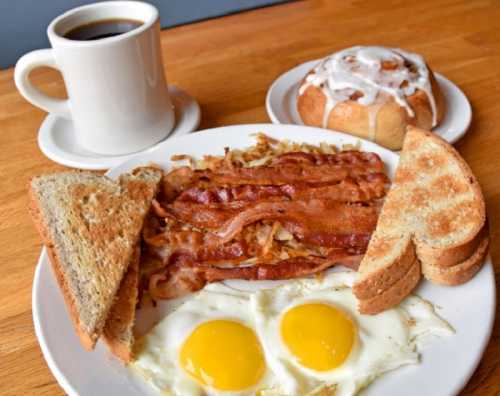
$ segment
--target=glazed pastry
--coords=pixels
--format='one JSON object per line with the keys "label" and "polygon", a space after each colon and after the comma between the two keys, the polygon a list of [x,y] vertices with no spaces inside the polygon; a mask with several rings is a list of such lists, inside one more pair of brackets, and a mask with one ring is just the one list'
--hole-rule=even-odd
{"label": "glazed pastry", "polygon": [[401,148],[407,126],[412,125],[429,130],[439,124],[443,118],[445,110],[444,99],[433,73],[420,55],[398,49],[371,46],[367,47],[355,46],[338,52],[322,60],[303,80],[299,88],[297,103],[297,108],[304,124],[346,132],[375,142],[396,151]]}

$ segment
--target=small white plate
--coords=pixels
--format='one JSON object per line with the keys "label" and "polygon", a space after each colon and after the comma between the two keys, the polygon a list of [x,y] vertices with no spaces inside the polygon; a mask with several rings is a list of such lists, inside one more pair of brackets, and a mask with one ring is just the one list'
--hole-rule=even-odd
{"label": "small white plate", "polygon": [[63,118],[54,114],[47,115],[39,130],[38,143],[41,150],[47,157],[56,162],[69,167],[93,170],[109,169],[129,159],[133,156],[152,150],[163,144],[172,137],[187,134],[197,129],[199,125],[201,117],[200,107],[194,98],[184,91],[177,87],[170,85],[168,89],[174,108],[176,118],[174,128],[166,138],[154,145],[144,150],[135,153],[124,155],[104,155],[91,152],[79,146],[76,140],[72,121]]}
{"label": "small white plate", "polygon": [[[304,125],[297,110],[296,103],[298,88],[300,83],[304,76],[320,62],[320,60],[314,60],[302,64],[284,73],[275,80],[267,92],[266,101],[266,107],[268,115],[273,123],[278,124],[291,124]],[[444,120],[433,131],[452,144],[458,141],[467,131],[470,125],[472,117],[472,112],[470,104],[467,98],[458,86],[440,74],[435,73],[436,79],[441,88],[446,101],[446,112]]]}
{"label": "small white plate", "polygon": [[[492,263],[488,256],[484,266],[471,281],[456,287],[445,287],[422,281],[416,293],[434,303],[438,313],[456,329],[456,335],[435,341],[423,350],[421,364],[403,367],[379,378],[363,392],[364,396],[396,395],[415,396],[449,396],[457,394],[468,381],[478,364],[489,339],[494,321],[495,305],[495,287]],[[39,260],[34,277],[32,308],[36,334],[47,363],[59,383],[69,395],[121,396],[160,395],[155,390],[112,357],[102,342],[98,342],[95,352],[83,351],[71,322],[44,248]],[[316,144],[322,141],[338,145],[350,143],[354,144],[360,140],[354,136],[309,127],[290,125],[257,124],[253,125],[237,125],[209,130],[168,140],[165,145],[140,155],[110,170],[107,174],[113,178],[138,166],[154,162],[168,169],[172,165],[170,155],[183,153],[199,157],[205,154],[224,154],[224,147],[244,148],[256,143],[252,134],[262,131],[274,138]],[[373,143],[361,139],[361,149],[378,153],[386,164],[389,176],[393,175],[399,159],[398,155]],[[172,309],[172,302],[159,302],[157,309],[143,309],[138,312],[137,322],[155,321]],[[232,286],[251,290],[261,286],[257,282],[233,281]]]}

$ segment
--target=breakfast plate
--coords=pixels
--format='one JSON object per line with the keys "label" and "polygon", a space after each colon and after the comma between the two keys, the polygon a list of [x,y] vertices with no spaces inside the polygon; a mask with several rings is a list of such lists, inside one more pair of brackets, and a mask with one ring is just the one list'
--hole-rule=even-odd
{"label": "breakfast plate", "polygon": [[[267,92],[266,101],[266,107],[268,115],[272,122],[276,124],[289,124],[304,125],[297,110],[296,106],[298,87],[301,81],[308,72],[318,64],[321,60],[313,60],[299,65],[279,76],[273,83]],[[465,94],[461,91],[459,87],[439,73],[435,73],[436,79],[440,86],[446,101],[446,113],[442,122],[433,131],[452,144],[458,141],[467,131],[470,125],[472,117],[472,112],[470,104]]]}
{"label": "breakfast plate", "polygon": [[187,134],[197,129],[201,118],[201,112],[197,101],[186,92],[175,86],[171,85],[168,88],[174,108],[175,118],[175,124],[173,129],[169,135],[165,139],[141,152],[124,155],[103,155],[94,153],[84,149],[79,146],[76,141],[72,122],[55,114],[51,114],[47,115],[40,128],[38,138],[38,143],[41,150],[47,157],[56,162],[69,167],[94,170],[108,169],[117,166],[135,155],[153,150],[164,144],[166,140],[176,136]]}
{"label": "breakfast plate", "polygon": [[[362,394],[370,396],[391,394],[420,395],[456,395],[467,382],[477,366],[490,337],[495,311],[495,292],[494,275],[491,260],[489,256],[484,266],[471,281],[453,288],[422,282],[416,293],[434,304],[438,314],[450,323],[457,333],[430,344],[422,350],[421,364],[406,366],[385,375],[369,386]],[[62,388],[70,395],[159,395],[152,387],[110,355],[100,341],[93,352],[86,352],[81,346],[66,310],[65,305],[44,249],[40,257],[35,274],[33,288],[33,317],[36,334],[46,361]],[[324,142],[341,146],[345,144],[357,144],[361,139],[348,135],[305,126],[289,125],[255,124],[217,128],[192,135],[177,137],[110,170],[107,174],[113,178],[138,166],[154,162],[166,168],[171,166],[170,156],[180,153],[200,157],[204,154],[224,154],[224,147],[243,148],[255,144],[254,133],[263,132],[271,137],[299,142],[315,143]],[[160,302],[157,308],[139,310],[136,322],[147,327],[172,310],[180,300]],[[361,150],[377,152],[386,164],[388,174],[392,177],[398,162],[398,155],[371,142],[361,140]],[[231,281],[232,288],[255,289],[269,286],[270,282]]]}

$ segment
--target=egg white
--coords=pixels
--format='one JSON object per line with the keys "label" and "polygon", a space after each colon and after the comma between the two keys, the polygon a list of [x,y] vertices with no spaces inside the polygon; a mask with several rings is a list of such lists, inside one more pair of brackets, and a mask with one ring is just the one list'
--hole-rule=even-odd
{"label": "egg white", "polygon": [[137,358],[131,366],[136,369],[151,383],[160,391],[167,394],[187,396],[194,395],[216,395],[237,396],[254,395],[257,390],[264,389],[274,389],[276,385],[275,378],[268,369],[258,384],[252,388],[234,392],[217,390],[200,384],[183,371],[179,363],[178,357],[183,343],[195,328],[205,322],[217,319],[227,319],[237,321],[251,328],[256,333],[249,300],[251,293],[236,290],[219,283],[209,285],[204,289],[191,297],[175,311],[166,317],[147,334],[139,343]]}
{"label": "egg white", "polygon": [[[297,280],[276,288],[256,291],[250,298],[258,335],[261,340],[270,368],[281,380],[284,393],[290,395],[334,394],[340,396],[355,394],[383,373],[397,368],[403,365],[418,363],[419,355],[416,347],[423,338],[448,335],[452,333],[451,327],[434,313],[433,306],[416,296],[410,297],[398,307],[373,316],[358,314],[357,303],[351,288],[357,274],[351,272],[329,273],[322,279],[309,279]],[[357,328],[357,338],[349,356],[343,364],[337,368],[324,372],[316,371],[299,364],[282,340],[280,327],[283,314],[292,307],[303,304],[319,302],[329,304],[341,310],[349,316]]]}
{"label": "egg white", "polygon": [[[435,313],[432,305],[416,296],[410,296],[398,307],[374,316],[359,314],[351,288],[357,275],[352,272],[331,272],[320,279],[312,278],[289,281],[276,287],[266,284],[259,290],[238,290],[220,283],[210,284],[201,291],[191,296],[178,308],[167,316],[139,341],[137,358],[131,367],[136,369],[164,394],[173,395],[214,395],[237,396],[254,395],[258,390],[261,396],[320,395],[346,396],[355,394],[385,372],[395,369],[403,365],[418,363],[419,357],[418,349],[436,336],[447,336],[453,332],[450,326]],[[261,344],[267,368],[260,382],[254,387],[236,392],[225,392],[202,385],[185,373],[180,366],[178,356],[184,341],[199,324],[215,319],[227,319],[237,321],[253,329]],[[319,302],[329,304],[343,311],[356,324],[357,336],[352,351],[344,363],[333,371],[320,372],[301,366],[282,341],[280,331],[281,318],[288,309],[301,304]]]}

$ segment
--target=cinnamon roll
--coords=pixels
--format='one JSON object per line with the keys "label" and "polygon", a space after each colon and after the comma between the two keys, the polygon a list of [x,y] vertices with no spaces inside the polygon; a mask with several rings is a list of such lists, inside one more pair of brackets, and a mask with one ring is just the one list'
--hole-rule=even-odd
{"label": "cinnamon roll", "polygon": [[441,123],[445,110],[445,104],[443,96],[432,71],[421,56],[400,49],[372,46],[355,46],[335,53],[324,59],[312,70],[308,73],[300,84],[297,102],[297,108],[304,124],[346,132],[375,142],[396,151],[401,148],[407,126],[412,125],[429,130]]}

